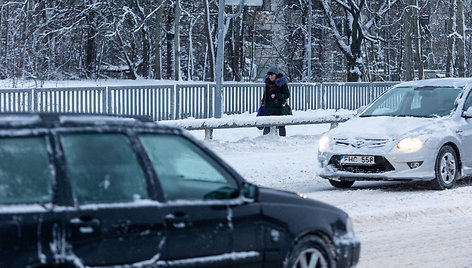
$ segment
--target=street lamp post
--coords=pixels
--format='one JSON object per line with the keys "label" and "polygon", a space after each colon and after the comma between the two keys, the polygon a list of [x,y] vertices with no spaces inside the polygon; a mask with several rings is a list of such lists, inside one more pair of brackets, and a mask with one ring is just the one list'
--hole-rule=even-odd
{"label": "street lamp post", "polygon": [[215,77],[216,81],[215,98],[215,118],[221,118],[223,113],[223,89],[222,85],[223,79],[223,69],[224,35],[224,14],[225,0],[219,0],[218,18],[217,35],[218,41],[217,45],[216,68]]}
{"label": "street lamp post", "polygon": [[239,9],[237,13],[233,14],[228,14],[227,17],[234,18],[240,16],[243,10],[244,5],[254,6],[258,6],[262,5],[262,0],[219,0],[218,18],[217,35],[218,40],[217,45],[216,67],[215,76],[216,81],[215,98],[215,105],[214,114],[215,118],[221,118],[223,114],[223,109],[224,105],[223,100],[223,72],[224,50],[224,9],[227,2],[230,5],[239,5]]}

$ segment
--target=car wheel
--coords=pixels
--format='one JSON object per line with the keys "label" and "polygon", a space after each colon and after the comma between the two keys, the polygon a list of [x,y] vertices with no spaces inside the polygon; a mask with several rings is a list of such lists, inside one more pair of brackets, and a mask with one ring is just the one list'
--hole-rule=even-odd
{"label": "car wheel", "polygon": [[452,147],[445,145],[447,146],[442,147],[438,154],[436,161],[435,168],[435,179],[431,180],[431,185],[432,189],[437,190],[449,189],[453,187],[458,176],[458,161],[457,156],[455,152]]}
{"label": "car wheel", "polygon": [[310,235],[303,238],[295,244],[290,254],[284,263],[284,268],[306,268],[310,267],[331,268],[336,266],[334,258],[326,243],[319,237]]}
{"label": "car wheel", "polygon": [[354,183],[354,181],[341,181],[331,180],[330,178],[329,182],[331,185],[337,188],[350,188]]}

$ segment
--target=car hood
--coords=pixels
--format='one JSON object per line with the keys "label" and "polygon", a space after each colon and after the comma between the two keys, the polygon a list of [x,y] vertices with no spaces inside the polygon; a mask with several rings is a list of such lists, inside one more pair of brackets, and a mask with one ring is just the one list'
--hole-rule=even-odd
{"label": "car hood", "polygon": [[378,116],[380,117],[356,117],[349,120],[330,131],[330,136],[337,138],[356,139],[356,138],[363,139],[393,139],[398,138],[410,132],[430,132],[434,125],[438,123],[439,118],[400,117]]}
{"label": "car hood", "polygon": [[344,211],[331,205],[312,199],[308,198],[302,194],[278,190],[271,189],[269,188],[259,187],[259,195],[258,199],[261,203],[266,204],[270,203],[281,204],[287,205],[287,204],[304,206],[330,211],[344,216],[347,215]]}

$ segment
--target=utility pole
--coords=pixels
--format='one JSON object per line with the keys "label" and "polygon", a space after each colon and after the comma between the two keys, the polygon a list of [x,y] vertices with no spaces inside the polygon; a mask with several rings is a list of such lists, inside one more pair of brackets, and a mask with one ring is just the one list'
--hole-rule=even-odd
{"label": "utility pole", "polygon": [[223,113],[223,89],[222,85],[223,79],[223,63],[224,41],[224,16],[225,0],[219,0],[218,18],[217,35],[218,40],[217,45],[216,68],[215,75],[216,84],[215,95],[215,118],[221,118]]}
{"label": "utility pole", "polygon": [[221,118],[223,114],[223,109],[224,105],[223,100],[223,72],[224,50],[224,11],[226,2],[230,5],[239,5],[239,11],[235,14],[231,14],[225,15],[230,18],[234,18],[240,16],[243,10],[244,5],[255,6],[262,6],[262,0],[219,0],[218,18],[217,35],[218,40],[217,45],[217,49],[215,77],[216,86],[215,91],[215,105],[214,114],[215,118]]}

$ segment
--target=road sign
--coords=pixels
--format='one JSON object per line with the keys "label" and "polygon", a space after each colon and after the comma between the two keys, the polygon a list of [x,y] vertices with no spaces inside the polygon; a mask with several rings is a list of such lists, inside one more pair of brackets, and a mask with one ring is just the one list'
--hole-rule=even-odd
{"label": "road sign", "polygon": [[[262,6],[263,2],[263,0],[244,0],[244,5],[247,6]],[[226,0],[225,4],[228,5],[240,5],[241,0]]]}

